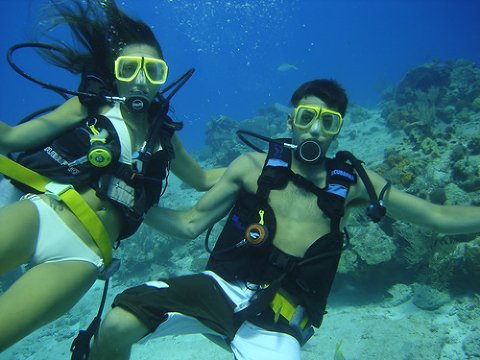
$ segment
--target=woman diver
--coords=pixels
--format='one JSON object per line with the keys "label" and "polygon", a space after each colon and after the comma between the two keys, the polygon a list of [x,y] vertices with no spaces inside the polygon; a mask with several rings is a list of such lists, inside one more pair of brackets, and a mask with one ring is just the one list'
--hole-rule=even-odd
{"label": "woman diver", "polygon": [[[175,130],[176,126],[166,115],[168,102],[156,92],[166,79],[168,70],[160,46],[150,28],[143,22],[132,19],[119,9],[113,0],[72,0],[67,2],[52,0],[46,8],[47,32],[58,25],[67,25],[84,52],[58,41],[61,50],[39,49],[50,62],[75,74],[82,73],[81,95],[71,98],[49,113],[12,127],[0,122],[0,153],[22,152],[17,161],[47,180],[44,191],[32,195],[34,186],[20,177],[16,179],[1,167],[0,172],[17,180],[15,184],[21,189],[17,194],[27,193],[22,199],[0,208],[0,227],[3,233],[0,243],[0,274],[4,274],[25,263],[30,267],[0,298],[0,352],[42,326],[56,319],[73,307],[105,270],[111,261],[111,247],[118,240],[132,235],[141,223],[148,209],[156,204],[162,192],[162,182],[170,170],[184,182],[200,191],[208,190],[223,173],[222,169],[204,171],[186,152]],[[83,217],[79,208],[86,209],[89,217]],[[77,200],[72,202],[65,194],[70,194]]]}

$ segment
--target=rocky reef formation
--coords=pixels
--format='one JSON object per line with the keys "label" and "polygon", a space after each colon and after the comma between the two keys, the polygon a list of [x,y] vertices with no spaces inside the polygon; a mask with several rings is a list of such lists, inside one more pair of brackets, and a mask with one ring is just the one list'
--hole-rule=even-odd
{"label": "rocky reef formation", "polygon": [[[237,137],[237,130],[246,130],[260,134],[264,136],[276,138],[281,137],[288,137],[286,130],[286,124],[287,114],[285,111],[286,106],[280,106],[277,104],[273,104],[267,107],[259,109],[259,116],[249,119],[238,121],[222,115],[212,117],[205,127],[206,137],[206,146],[200,155],[200,159],[210,159],[214,161],[217,166],[226,166],[238,156],[252,149]],[[248,137],[248,141],[254,142],[254,145],[267,149],[265,142],[256,142],[255,138]]]}

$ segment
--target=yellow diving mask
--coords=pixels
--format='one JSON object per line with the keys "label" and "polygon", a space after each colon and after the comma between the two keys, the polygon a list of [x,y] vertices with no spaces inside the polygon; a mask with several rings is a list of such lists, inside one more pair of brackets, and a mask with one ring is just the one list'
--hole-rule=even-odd
{"label": "yellow diving mask", "polygon": [[318,120],[320,121],[321,128],[323,132],[327,135],[336,135],[339,133],[343,123],[343,119],[340,113],[331,110],[325,109],[318,107],[306,105],[299,105],[295,110],[293,121],[295,126],[302,129],[306,129],[310,127]]}
{"label": "yellow diving mask", "polygon": [[115,76],[120,81],[129,82],[135,79],[141,69],[142,69],[147,79],[153,84],[159,85],[165,83],[168,72],[168,67],[163,60],[159,59],[137,56],[120,56],[115,61]]}

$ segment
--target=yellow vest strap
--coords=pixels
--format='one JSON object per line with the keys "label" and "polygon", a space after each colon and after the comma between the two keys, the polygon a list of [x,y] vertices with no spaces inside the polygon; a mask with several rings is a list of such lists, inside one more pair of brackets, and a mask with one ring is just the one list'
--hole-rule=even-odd
{"label": "yellow vest strap", "polygon": [[[275,317],[277,321],[280,314],[289,322],[293,317],[296,311],[296,307],[295,307],[289,302],[288,302],[286,298],[277,292],[274,297],[274,298],[270,304],[270,306],[276,315]],[[303,330],[307,324],[309,319],[305,317],[300,324],[301,329]]]}
{"label": "yellow vest strap", "polygon": [[71,210],[90,234],[103,254],[105,266],[108,266],[112,260],[112,256],[111,243],[106,230],[103,224],[95,213],[72,186],[53,182],[50,179],[27,168],[4,156],[0,155],[0,171],[5,175],[15,180],[27,185],[56,199],[64,202],[67,207]]}
{"label": "yellow vest strap", "polygon": [[50,179],[35,172],[0,154],[0,172],[8,177],[23,183],[39,191],[44,192],[46,191],[44,186],[52,181]]}

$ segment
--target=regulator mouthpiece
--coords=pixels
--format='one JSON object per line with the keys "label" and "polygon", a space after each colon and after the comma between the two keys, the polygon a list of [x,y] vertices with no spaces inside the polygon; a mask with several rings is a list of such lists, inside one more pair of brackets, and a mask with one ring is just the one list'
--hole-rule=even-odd
{"label": "regulator mouthpiece", "polygon": [[322,151],[321,145],[319,141],[313,138],[311,138],[304,141],[296,148],[295,153],[295,157],[299,160],[311,164],[320,164],[323,162],[324,158]]}
{"label": "regulator mouthpiece", "polygon": [[131,93],[126,99],[125,104],[131,112],[143,113],[148,111],[150,104],[150,102],[146,95],[142,91],[136,90]]}

